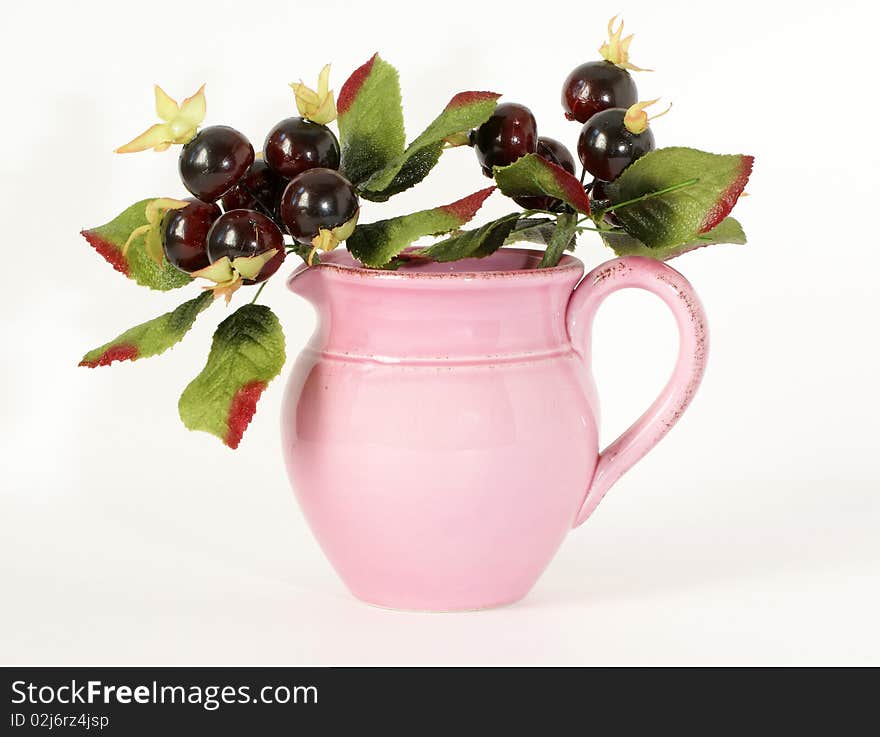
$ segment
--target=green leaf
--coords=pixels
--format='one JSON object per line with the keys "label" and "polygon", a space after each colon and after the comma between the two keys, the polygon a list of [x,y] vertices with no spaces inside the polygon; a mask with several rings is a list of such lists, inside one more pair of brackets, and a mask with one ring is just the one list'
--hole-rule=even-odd
{"label": "green leaf", "polygon": [[122,248],[134,230],[148,224],[145,210],[148,203],[156,198],[150,198],[133,204],[110,222],[98,227],[81,231],[86,240],[115,269],[140,285],[156,290],[167,291],[192,283],[191,277],[173,267],[163,257],[161,265],[152,260],[146,252],[146,242],[144,237],[137,237],[130,245],[127,253],[123,255]]}
{"label": "green leaf", "polygon": [[[504,245],[509,245],[521,242],[535,243],[544,246],[549,246],[556,231],[556,221],[549,218],[521,218],[506,240]],[[575,250],[577,231],[573,232],[565,250]]]}
{"label": "green leaf", "polygon": [[[642,157],[624,171],[618,179],[606,186],[606,192],[612,203],[612,208],[625,231],[650,248],[672,249],[693,242],[698,235],[708,233],[729,214],[747,183],[753,166],[753,157],[741,155],[719,155],[681,147],[672,147],[657,150]],[[618,208],[614,206],[693,179],[698,180],[691,185]]]}
{"label": "green leaf", "polygon": [[229,447],[236,448],[253,416],[259,397],[270,381],[279,374],[285,360],[284,336],[277,317],[264,305],[249,304],[244,306],[220,323],[215,333],[206,366],[198,376],[186,387],[179,401],[179,414],[187,429],[205,431],[216,435]]}
{"label": "green leaf", "polygon": [[409,246],[421,237],[445,234],[457,229],[471,220],[489,195],[494,191],[495,187],[488,187],[460,200],[447,205],[369,224],[358,225],[353,234],[346,241],[347,249],[364,265],[372,267],[384,267]]}
{"label": "green leaf", "polygon": [[162,353],[177,344],[191,328],[197,316],[213,302],[213,295],[209,292],[203,292],[200,296],[184,303],[172,311],[129,329],[113,340],[85,354],[79,365],[91,368],[108,365],[115,361],[132,360],[154,356]]}
{"label": "green leaf", "polygon": [[615,231],[602,233],[602,237],[606,245],[610,247],[619,256],[637,255],[665,261],[704,246],[723,243],[742,245],[746,243],[746,236],[739,222],[732,217],[728,217],[707,233],[698,236],[690,242],[671,247],[650,248],[640,241],[621,231]]}
{"label": "green leaf", "polygon": [[551,240],[546,249],[538,268],[551,268],[558,264],[565,250],[576,236],[578,220],[577,214],[572,213],[562,213],[557,218],[557,223]]}
{"label": "green leaf", "polygon": [[[456,94],[450,101],[441,113],[407,148],[403,153],[382,169],[373,174],[362,186],[362,191],[384,193],[390,189],[406,164],[414,157],[424,152],[423,160],[436,162],[442,149],[444,139],[479,126],[491,116],[495,109],[499,95],[491,92],[468,91]],[[422,165],[411,170],[421,172],[423,178],[430,169]],[[420,181],[410,174],[406,178],[409,187]],[[399,184],[395,188],[400,191]]]}
{"label": "green leaf", "polygon": [[570,174],[566,170],[536,154],[527,154],[506,167],[494,167],[495,180],[501,192],[508,196],[528,196],[549,195],[564,202],[579,212],[589,215],[590,209],[589,198],[577,178]]}
{"label": "green leaf", "polygon": [[405,144],[405,134],[398,74],[395,68],[383,60],[376,54],[349,77],[340,90],[337,105],[341,152],[341,170],[352,183],[359,186],[375,173],[383,169],[403,153]]}
{"label": "green leaf", "polygon": [[549,244],[550,240],[555,229],[555,221],[550,218],[540,217],[527,217],[519,220],[507,239],[505,245],[521,242],[537,243],[545,246]]}
{"label": "green leaf", "polygon": [[379,192],[361,190],[359,193],[362,198],[377,202],[385,202],[393,196],[408,189],[422,181],[438,162],[443,150],[443,144],[428,146],[415,153],[411,158],[407,159],[388,187]]}
{"label": "green leaf", "polygon": [[489,223],[475,230],[467,231],[437,243],[429,247],[415,251],[415,254],[429,258],[434,261],[447,262],[468,258],[480,258],[490,255],[503,245],[519,219],[520,213],[512,213]]}

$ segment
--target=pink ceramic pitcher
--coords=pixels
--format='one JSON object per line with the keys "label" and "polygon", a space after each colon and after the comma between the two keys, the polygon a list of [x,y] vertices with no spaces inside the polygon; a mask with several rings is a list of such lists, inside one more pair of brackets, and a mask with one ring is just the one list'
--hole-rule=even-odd
{"label": "pink ceramic pitcher", "polygon": [[[687,407],[702,377],[707,349],[706,321],[698,299],[686,279],[665,264],[637,256],[608,261],[582,279],[583,263],[567,255],[555,269],[535,269],[540,253],[508,247],[485,259],[405,267],[395,272],[361,269],[345,250],[325,255],[320,266],[299,269],[290,279],[290,288],[313,303],[318,313],[318,328],[296,361],[283,404],[283,448],[292,485],[319,544],[354,595],[367,602],[391,608],[440,611],[485,608],[516,601],[530,590],[570,529],[587,519],[611,485],[666,434]],[[680,333],[680,351],[673,377],[648,411],[601,454],[597,446],[598,405],[590,367],[590,328],[598,306],[608,294],[629,286],[658,294],[674,312]]]}

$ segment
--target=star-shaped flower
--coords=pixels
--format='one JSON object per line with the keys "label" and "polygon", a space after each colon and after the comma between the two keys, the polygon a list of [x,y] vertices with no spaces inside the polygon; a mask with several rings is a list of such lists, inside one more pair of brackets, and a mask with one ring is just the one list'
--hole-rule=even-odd
{"label": "star-shaped flower", "polygon": [[235,291],[242,286],[244,279],[256,279],[265,265],[276,255],[279,249],[272,249],[264,253],[256,256],[231,258],[227,256],[222,257],[208,266],[192,273],[192,277],[201,277],[213,282],[214,286],[206,286],[202,289],[213,291],[215,298],[223,296],[228,304]]}
{"label": "star-shaped flower", "polygon": [[149,201],[145,209],[147,224],[139,227],[132,231],[122,248],[122,254],[126,255],[132,243],[140,236],[144,236],[144,246],[146,255],[160,266],[163,264],[164,256],[161,233],[161,224],[164,216],[169,209],[182,209],[191,203],[186,201],[169,198],[157,198]]}
{"label": "star-shaped flower", "polygon": [[164,151],[173,144],[185,144],[194,137],[206,113],[205,84],[196,93],[183,101],[180,105],[157,85],[155,85],[155,100],[158,117],[164,122],[155,124],[131,141],[115,150],[116,153],[128,153],[146,150],[151,148],[157,151]]}
{"label": "star-shaped flower", "polygon": [[610,62],[621,68],[634,71],[653,71],[651,70],[638,67],[630,63],[628,49],[633,38],[633,34],[621,39],[625,21],[621,20],[618,28],[614,31],[614,24],[618,16],[614,16],[608,23],[608,31],[609,37],[608,41],[599,48],[599,52],[605,60]]}
{"label": "star-shaped flower", "polygon": [[295,94],[298,111],[303,117],[315,123],[324,125],[336,119],[337,111],[333,92],[329,90],[329,82],[330,64],[323,67],[319,75],[317,91],[313,90],[305,85],[302,81],[290,84]]}
{"label": "star-shaped flower", "polygon": [[341,243],[351,236],[354,231],[358,221],[359,215],[359,209],[350,220],[332,229],[320,228],[317,235],[311,241],[312,248],[307,259],[307,265],[312,266],[314,255],[319,250],[326,252],[332,251]]}
{"label": "star-shaped flower", "polygon": [[639,134],[644,132],[648,127],[649,120],[654,120],[668,113],[672,106],[671,104],[661,113],[649,117],[644,109],[658,102],[660,98],[648,101],[638,102],[628,108],[624,117],[624,124],[628,131],[634,134]]}

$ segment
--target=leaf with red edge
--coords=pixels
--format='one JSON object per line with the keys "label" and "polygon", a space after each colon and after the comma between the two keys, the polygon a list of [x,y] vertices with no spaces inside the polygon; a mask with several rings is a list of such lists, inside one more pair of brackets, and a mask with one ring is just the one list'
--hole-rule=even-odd
{"label": "leaf with red edge", "polygon": [[732,217],[728,217],[710,231],[696,237],[691,241],[671,247],[650,248],[640,241],[622,231],[613,231],[603,232],[601,236],[606,245],[612,249],[617,256],[625,256],[636,255],[666,261],[705,246],[717,244],[737,244],[742,245],[746,243],[746,236],[740,224]]}
{"label": "leaf with red edge", "polygon": [[445,234],[457,229],[471,220],[495,187],[489,187],[450,204],[398,217],[358,226],[346,242],[348,250],[367,267],[384,267],[414,242],[422,237]]}
{"label": "leaf with red edge", "polygon": [[[682,147],[670,147],[656,150],[639,159],[624,171],[618,179],[606,186],[606,193],[612,203],[611,208],[625,231],[651,249],[675,249],[698,240],[698,235],[707,234],[722,222],[732,210],[747,183],[753,167],[753,157],[744,155],[720,155]],[[692,184],[655,196],[650,194],[688,182]],[[646,199],[615,209],[614,204],[627,202],[642,197]]]}
{"label": "leaf with red edge", "polygon": [[[421,181],[439,157],[445,139],[479,126],[491,116],[495,109],[499,94],[485,91],[468,91],[455,94],[440,114],[407,148],[403,153],[382,169],[373,174],[362,186],[362,195],[368,199],[380,200],[386,199],[389,189],[396,193]],[[419,178],[404,169],[413,170],[406,165],[416,157],[433,160],[431,166],[418,168]],[[405,181],[406,187],[400,188]]]}
{"label": "leaf with red edge", "polygon": [[147,224],[146,207],[154,198],[150,198],[133,204],[110,222],[98,227],[80,231],[88,242],[116,270],[143,286],[157,290],[166,291],[184,286],[193,280],[188,275],[176,269],[163,258],[161,264],[156,264],[145,251],[145,237],[136,237],[130,245],[127,252],[123,254],[123,247],[134,230]]}
{"label": "leaf with red edge", "polygon": [[279,321],[272,311],[264,305],[247,304],[220,323],[215,333],[206,366],[198,376],[187,386],[180,398],[178,407],[181,419],[187,428],[213,433],[231,448],[237,448],[241,439],[255,412],[257,401],[269,382],[279,374],[285,360],[284,336]]}
{"label": "leaf with red edge", "polygon": [[338,122],[341,153],[341,170],[352,183],[359,186],[376,172],[382,170],[404,152],[405,135],[398,71],[376,54],[352,74],[341,88],[337,101]]}
{"label": "leaf with red edge", "polygon": [[495,180],[501,192],[510,197],[547,195],[563,201],[580,213],[589,214],[590,210],[589,198],[579,180],[561,167],[536,154],[529,154],[504,167],[494,167]]}
{"label": "leaf with red edge", "polygon": [[199,314],[213,302],[213,296],[205,291],[199,296],[182,304],[174,310],[132,328],[126,331],[111,341],[85,354],[79,365],[91,368],[108,365],[116,361],[135,360],[160,354],[177,344],[191,328]]}

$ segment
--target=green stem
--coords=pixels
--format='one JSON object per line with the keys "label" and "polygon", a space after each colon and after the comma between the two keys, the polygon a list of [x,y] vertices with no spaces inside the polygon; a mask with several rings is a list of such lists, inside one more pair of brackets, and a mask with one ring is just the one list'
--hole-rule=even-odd
{"label": "green stem", "polygon": [[251,305],[255,304],[257,300],[264,288],[267,282],[263,282],[258,289],[256,293],[250,303]]}
{"label": "green stem", "polygon": [[[610,228],[612,229],[596,228],[585,226],[579,226],[575,229],[579,232],[587,232],[585,231],[594,232],[605,233],[609,232],[613,232],[617,230],[621,230],[623,229]],[[582,220],[578,223],[583,222]]]}
{"label": "green stem", "polygon": [[[582,226],[588,230],[592,230],[596,232],[609,232],[617,230],[622,230],[622,228],[611,226],[604,227],[598,223],[596,228],[592,228],[588,226]],[[592,215],[588,215],[590,216],[585,216],[579,219],[577,224],[581,227],[581,223],[592,221]]]}
{"label": "green stem", "polygon": [[698,182],[700,178],[693,178],[684,182],[667,187],[635,198],[611,205],[610,207],[598,211],[592,215],[602,215],[607,212],[612,211],[656,197],[690,186]]}

